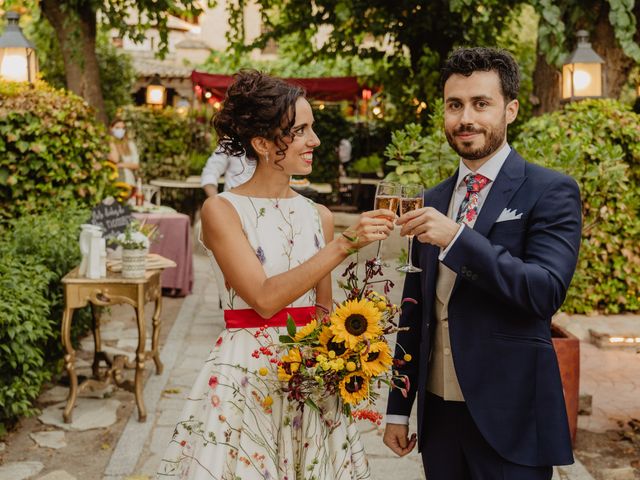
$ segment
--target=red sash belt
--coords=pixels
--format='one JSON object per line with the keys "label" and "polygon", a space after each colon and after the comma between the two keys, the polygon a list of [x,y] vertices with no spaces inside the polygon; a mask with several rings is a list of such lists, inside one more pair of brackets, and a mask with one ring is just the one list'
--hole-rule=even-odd
{"label": "red sash belt", "polygon": [[227,329],[242,328],[259,328],[263,326],[274,327],[281,327],[286,326],[288,316],[291,315],[297,326],[303,326],[310,322],[314,316],[316,311],[316,306],[310,306],[308,307],[292,307],[283,309],[270,318],[266,319],[260,316],[255,310],[251,309],[224,310],[224,318]]}

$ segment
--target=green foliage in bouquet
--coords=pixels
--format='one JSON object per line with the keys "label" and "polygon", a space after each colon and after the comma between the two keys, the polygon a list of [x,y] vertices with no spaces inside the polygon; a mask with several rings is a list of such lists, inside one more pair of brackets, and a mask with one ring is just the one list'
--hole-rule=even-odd
{"label": "green foliage in bouquet", "polygon": [[40,81],[34,86],[12,82],[0,81],[0,219],[13,218],[21,215],[48,211],[69,205],[91,206],[113,192],[109,175],[113,172],[105,166],[108,144],[105,128],[95,120],[93,112],[82,99],[70,93],[55,89]]}
{"label": "green foliage in bouquet", "polygon": [[579,183],[583,204],[583,235],[578,267],[563,307],[563,311],[579,313],[601,312],[605,313],[634,312],[640,310],[640,174],[640,116],[630,111],[628,106],[613,100],[585,100],[569,104],[562,110],[533,119],[523,126],[522,131],[514,145],[526,159],[563,172],[573,177]]}
{"label": "green foliage in bouquet", "polygon": [[[86,222],[90,216],[90,210],[69,208],[37,215],[21,217],[3,225],[0,229],[0,423],[10,423],[19,417],[36,413],[33,403],[45,381],[61,368],[63,355],[59,333],[59,327],[64,306],[63,290],[59,279],[79,263],[80,255],[78,240],[81,224]],[[83,309],[75,312],[71,333],[73,342],[89,328],[91,318],[89,309]]]}

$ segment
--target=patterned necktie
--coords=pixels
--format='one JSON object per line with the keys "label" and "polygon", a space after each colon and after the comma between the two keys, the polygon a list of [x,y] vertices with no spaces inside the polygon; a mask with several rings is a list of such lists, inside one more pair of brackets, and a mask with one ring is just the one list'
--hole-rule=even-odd
{"label": "patterned necktie", "polygon": [[456,222],[459,223],[463,221],[468,224],[472,222],[476,217],[478,213],[478,207],[479,193],[491,180],[480,174],[473,174],[469,173],[463,178],[467,188],[466,194],[459,208],[456,218]]}

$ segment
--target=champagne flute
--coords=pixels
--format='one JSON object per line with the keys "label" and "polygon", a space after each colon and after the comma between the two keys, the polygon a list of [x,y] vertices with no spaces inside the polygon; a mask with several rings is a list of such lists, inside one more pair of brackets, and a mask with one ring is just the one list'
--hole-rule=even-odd
{"label": "champagne flute", "polygon": [[[400,199],[400,184],[383,181],[377,184],[375,198],[374,209],[386,209],[390,210],[395,214],[397,210]],[[382,240],[379,240],[376,256],[373,263],[377,266],[382,266],[382,261],[380,255]]]}
{"label": "champagne flute", "polygon": [[[401,191],[400,208],[400,214],[403,215],[406,213],[423,207],[424,201],[423,196],[424,190],[421,185],[412,184],[402,185]],[[414,235],[407,235],[408,239],[408,252],[407,263],[397,268],[398,271],[408,273],[421,272],[422,270],[412,264],[412,242]]]}

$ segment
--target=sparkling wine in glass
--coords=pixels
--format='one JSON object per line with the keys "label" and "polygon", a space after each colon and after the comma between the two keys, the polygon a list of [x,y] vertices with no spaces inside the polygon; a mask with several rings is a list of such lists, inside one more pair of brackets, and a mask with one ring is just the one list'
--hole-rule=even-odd
{"label": "sparkling wine in glass", "polygon": [[[424,203],[423,195],[424,191],[422,185],[410,184],[401,186],[400,215],[403,215],[411,211],[419,209],[423,207]],[[421,272],[422,270],[412,264],[412,251],[413,235],[407,235],[408,239],[408,255],[406,264],[398,267],[396,270],[407,273]]]}
{"label": "sparkling wine in glass", "polygon": [[[374,209],[386,209],[390,210],[396,214],[400,200],[400,185],[393,182],[386,182],[382,181],[377,185],[374,205]],[[382,261],[380,255],[382,240],[379,240],[376,256],[373,263],[378,266],[382,265]]]}

